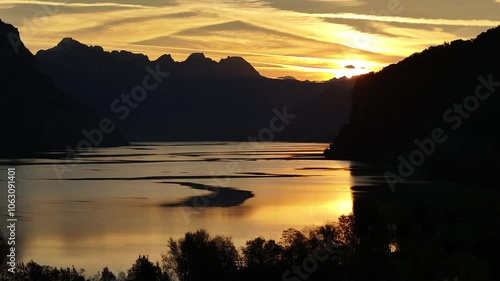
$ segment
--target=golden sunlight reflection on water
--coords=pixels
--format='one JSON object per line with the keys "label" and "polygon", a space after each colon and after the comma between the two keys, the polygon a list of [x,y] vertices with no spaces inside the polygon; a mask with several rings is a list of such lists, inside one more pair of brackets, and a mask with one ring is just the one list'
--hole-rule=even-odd
{"label": "golden sunlight reflection on water", "polygon": [[[246,241],[261,235],[266,238],[279,240],[283,230],[293,227],[298,229],[335,220],[341,215],[352,213],[352,192],[353,179],[349,170],[351,163],[346,161],[325,161],[320,155],[326,144],[296,143],[270,143],[263,145],[256,151],[238,151],[238,143],[159,143],[98,150],[70,173],[64,174],[64,181],[58,181],[53,169],[61,166],[60,160],[23,160],[35,165],[18,165],[19,212],[22,216],[19,225],[20,246],[22,258],[27,261],[32,259],[41,264],[85,268],[90,275],[107,266],[115,272],[128,269],[139,254],[147,254],[154,260],[160,260],[160,254],[166,250],[166,243],[169,237],[182,237],[185,232],[205,228],[213,235],[220,234],[232,237],[237,247],[243,246]],[[238,206],[197,208],[187,207],[164,207],[160,205],[178,202],[194,196],[211,195],[210,191],[196,190],[177,183],[192,183],[211,186],[218,185],[213,175],[224,175],[221,187],[253,192],[253,197],[240,199],[244,202]]]}

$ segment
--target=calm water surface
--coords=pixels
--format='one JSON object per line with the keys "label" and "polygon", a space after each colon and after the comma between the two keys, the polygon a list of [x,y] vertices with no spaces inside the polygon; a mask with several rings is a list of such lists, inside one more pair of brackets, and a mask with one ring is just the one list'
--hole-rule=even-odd
{"label": "calm water surface", "polygon": [[[140,143],[129,147],[98,149],[78,160],[54,159],[19,160],[17,165],[2,164],[2,171],[13,166],[17,167],[18,217],[18,237],[22,259],[55,266],[73,266],[86,269],[90,275],[105,266],[117,272],[128,269],[140,253],[160,261],[160,254],[166,250],[166,243],[169,237],[182,237],[185,232],[205,228],[212,234],[231,236],[236,246],[243,246],[246,241],[259,235],[278,240],[283,230],[293,227],[299,229],[313,224],[317,225],[352,212],[352,197],[351,186],[370,182],[366,179],[352,176],[349,169],[353,163],[346,161],[326,161],[320,155],[326,145],[309,143],[258,143],[256,147],[247,143],[212,143]],[[1,201],[2,214],[6,213],[5,199]],[[68,163],[73,165],[69,171]]]}

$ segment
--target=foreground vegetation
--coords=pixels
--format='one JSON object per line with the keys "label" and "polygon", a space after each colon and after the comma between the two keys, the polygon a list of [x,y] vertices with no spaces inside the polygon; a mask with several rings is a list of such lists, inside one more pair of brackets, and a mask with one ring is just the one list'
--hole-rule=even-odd
{"label": "foreground vegetation", "polygon": [[[237,249],[229,237],[209,235],[207,231],[202,229],[195,232],[188,232],[181,238],[176,239],[170,238],[161,261],[150,261],[148,256],[139,256],[135,262],[127,272],[114,273],[105,267],[101,272],[88,277],[83,269],[53,267],[40,265],[33,261],[19,264],[15,275],[7,272],[5,261],[2,265],[0,280],[73,281],[160,281],[173,280],[188,281],[207,280],[211,281],[248,280],[277,280],[290,281],[313,280],[429,280],[457,280],[498,280],[498,261],[494,257],[496,244],[488,245],[493,248],[478,248],[474,245],[454,245],[449,243],[450,234],[437,228],[430,228],[421,223],[422,228],[414,228],[422,222],[414,221],[406,225],[394,225],[378,223],[370,218],[370,211],[363,216],[341,216],[337,222],[329,222],[321,226],[311,226],[301,231],[290,229],[284,231],[279,241],[270,240],[260,237],[247,241],[245,246]],[[3,239],[2,250],[6,247]],[[454,241],[460,238],[450,237]]]}
{"label": "foreground vegetation", "polygon": [[[127,273],[122,272],[117,274],[113,273],[106,267],[96,275],[90,276],[85,276],[85,270],[72,268],[58,268],[44,265],[40,265],[33,261],[18,264],[15,274],[8,272],[4,261],[0,280],[78,281],[145,280],[150,281],[179,280],[183,281],[200,280],[296,280],[307,275],[308,280],[315,280],[313,276],[335,275],[341,273],[343,267],[350,264],[356,255],[360,242],[354,231],[354,216],[343,216],[336,222],[317,227],[310,227],[301,231],[290,229],[284,231],[280,241],[267,240],[261,236],[249,241],[240,249],[236,249],[230,237],[218,236],[212,237],[207,231],[202,229],[195,232],[188,232],[182,238],[176,239],[170,238],[167,244],[167,251],[163,253],[161,262],[151,262],[148,256],[139,256]],[[2,238],[2,249],[8,247]],[[302,267],[298,271],[295,267]]]}

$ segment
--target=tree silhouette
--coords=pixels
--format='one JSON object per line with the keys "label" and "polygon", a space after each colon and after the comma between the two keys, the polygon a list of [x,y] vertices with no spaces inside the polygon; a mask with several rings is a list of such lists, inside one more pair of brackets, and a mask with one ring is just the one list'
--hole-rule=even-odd
{"label": "tree silhouette", "polygon": [[158,263],[154,264],[150,261],[148,256],[144,255],[138,257],[138,258],[131,268],[128,271],[127,280],[132,281],[166,281],[170,280],[167,274],[162,271]]}
{"label": "tree silhouette", "polygon": [[252,240],[246,241],[246,246],[242,248],[243,258],[244,265],[249,268],[261,267],[265,265],[266,266],[273,266],[277,264],[281,261],[283,253],[283,248],[273,240],[266,241],[263,237],[259,237]]}
{"label": "tree silhouette", "polygon": [[177,240],[171,238],[168,243],[168,249],[167,253],[162,255],[165,270],[169,272],[169,274],[174,275],[181,281],[208,280],[231,280],[235,276],[240,258],[236,249],[230,238],[219,236],[211,238],[206,230],[202,229],[195,232],[187,232],[184,237]]}
{"label": "tree silhouette", "polygon": [[101,277],[100,277],[99,281],[113,281],[117,280],[115,275],[110,271],[108,267],[104,267],[101,273]]}

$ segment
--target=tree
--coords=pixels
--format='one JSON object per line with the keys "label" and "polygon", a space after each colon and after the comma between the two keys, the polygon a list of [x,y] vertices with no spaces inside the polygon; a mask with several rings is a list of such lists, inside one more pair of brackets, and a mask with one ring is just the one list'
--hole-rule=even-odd
{"label": "tree", "polygon": [[283,252],[283,248],[279,245],[273,240],[266,241],[263,237],[259,237],[252,240],[246,241],[246,246],[242,248],[243,258],[244,263],[248,268],[252,268],[266,266],[273,266],[281,261]]}
{"label": "tree", "polygon": [[108,267],[104,267],[101,273],[101,277],[100,277],[99,281],[113,281],[117,280],[115,275],[110,271]]}
{"label": "tree", "polygon": [[148,256],[143,255],[139,256],[135,263],[128,271],[127,280],[132,281],[166,281],[170,280],[167,275],[161,269],[158,263],[154,264],[150,261]]}
{"label": "tree", "polygon": [[232,280],[236,274],[238,262],[240,258],[236,249],[230,238],[221,236],[211,238],[206,230],[202,229],[195,232],[187,232],[184,237],[177,240],[170,239],[167,245],[168,249],[167,253],[162,255],[164,268],[169,274],[174,275],[181,281],[209,280]]}
{"label": "tree", "polygon": [[308,253],[308,241],[306,236],[301,232],[295,229],[291,228],[283,231],[281,239],[280,244],[283,248],[284,252],[283,253],[283,259],[289,264],[296,264],[300,263],[307,257]]}
{"label": "tree", "polygon": [[2,232],[0,232],[0,255],[1,255],[0,259],[1,263],[0,268],[0,280],[8,280],[12,277],[12,273],[8,272],[7,257],[10,248]]}

